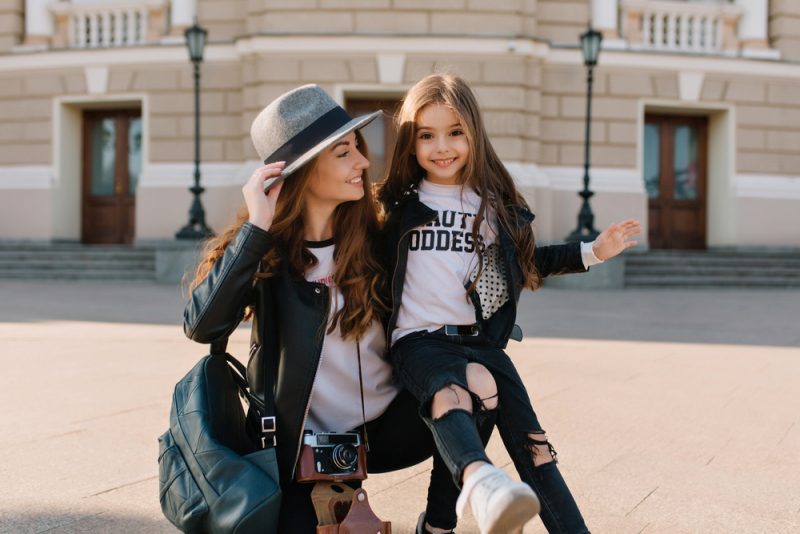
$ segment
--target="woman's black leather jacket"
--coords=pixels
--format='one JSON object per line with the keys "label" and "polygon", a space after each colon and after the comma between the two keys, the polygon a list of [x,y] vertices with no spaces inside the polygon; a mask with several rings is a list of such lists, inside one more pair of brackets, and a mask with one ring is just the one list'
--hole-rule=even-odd
{"label": "woman's black leather jacket", "polygon": [[281,261],[278,274],[254,283],[253,279],[262,258],[273,244],[271,235],[250,223],[245,223],[212,268],[207,278],[193,291],[184,313],[184,331],[189,338],[200,343],[211,343],[228,337],[242,320],[245,308],[252,305],[255,311],[251,335],[248,380],[254,394],[259,398],[264,399],[265,373],[272,373],[275,385],[276,447],[281,483],[285,484],[293,478],[311,393],[319,362],[329,310],[328,288],[323,284],[310,282],[290,274],[286,261]]}

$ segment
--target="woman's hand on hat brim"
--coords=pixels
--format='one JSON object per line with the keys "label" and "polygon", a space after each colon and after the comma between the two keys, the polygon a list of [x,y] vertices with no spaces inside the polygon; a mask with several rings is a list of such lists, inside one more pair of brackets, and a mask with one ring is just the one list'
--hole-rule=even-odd
{"label": "woman's hand on hat brim", "polygon": [[264,194],[264,181],[280,176],[286,162],[274,162],[256,169],[244,185],[242,190],[249,216],[250,223],[266,231],[270,229],[275,212],[277,200],[283,185],[283,181]]}

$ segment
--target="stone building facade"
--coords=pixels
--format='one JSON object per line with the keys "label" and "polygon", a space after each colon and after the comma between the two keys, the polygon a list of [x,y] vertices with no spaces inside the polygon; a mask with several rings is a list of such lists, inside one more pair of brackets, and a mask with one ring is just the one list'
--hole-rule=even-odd
{"label": "stone building facade", "polygon": [[[191,199],[194,122],[193,76],[182,33],[195,19],[210,32],[202,66],[201,131],[203,201],[211,228],[221,229],[242,205],[240,187],[259,162],[249,139],[249,123],[269,100],[303,83],[318,83],[355,114],[378,106],[390,110],[415,81],[432,72],[452,72],[465,78],[477,94],[494,145],[537,214],[535,227],[540,241],[560,241],[575,227],[583,165],[586,74],[577,40],[590,20],[604,35],[593,96],[591,185],[597,227],[627,216],[645,222],[644,245],[654,248],[800,247],[800,2],[789,0],[684,1],[660,0],[227,0],[0,0],[0,240],[139,242],[170,239],[186,222]],[[377,169],[391,141],[391,129],[378,125],[368,134]]]}

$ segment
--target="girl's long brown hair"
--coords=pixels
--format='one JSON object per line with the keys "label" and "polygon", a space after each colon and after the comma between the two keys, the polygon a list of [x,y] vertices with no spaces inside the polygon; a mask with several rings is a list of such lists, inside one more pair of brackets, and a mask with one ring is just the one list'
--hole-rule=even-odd
{"label": "girl's long brown hair", "polygon": [[[380,265],[374,255],[374,247],[379,225],[371,184],[366,170],[361,174],[365,194],[360,200],[342,203],[334,210],[333,219],[335,271],[333,277],[335,284],[344,297],[344,306],[331,318],[329,332],[333,332],[338,324],[344,338],[356,339],[364,334],[374,320],[383,318],[387,311],[382,285],[384,278]],[[304,224],[305,196],[309,181],[317,162],[316,158],[297,171],[285,181],[279,196],[272,224],[269,229],[274,244],[262,259],[260,271],[255,274],[255,281],[276,275],[281,261],[287,262],[293,275],[302,278],[305,272],[316,264],[317,260],[304,244]],[[249,216],[245,207],[237,215],[236,222],[218,235],[208,241],[190,287],[190,291],[201,283]],[[360,132],[356,132],[359,149],[366,158],[366,143]]]}
{"label": "girl's long brown hair", "polygon": [[[378,197],[386,213],[390,213],[395,203],[401,201],[404,192],[411,187],[418,185],[425,173],[415,157],[416,121],[421,110],[429,105],[440,104],[449,107],[460,120],[469,144],[468,160],[463,170],[462,177],[465,185],[471,186],[482,199],[473,226],[473,233],[477,235],[489,205],[495,210],[498,222],[510,235],[517,249],[517,261],[523,277],[523,286],[532,289],[538,288],[543,283],[534,263],[535,240],[529,224],[518,224],[515,208],[530,208],[516,188],[512,178],[492,147],[484,126],[477,101],[473,93],[461,78],[447,74],[432,74],[422,79],[409,90],[396,117],[397,127],[397,140],[385,178],[380,187]],[[474,282],[469,288],[469,292],[474,291]]]}

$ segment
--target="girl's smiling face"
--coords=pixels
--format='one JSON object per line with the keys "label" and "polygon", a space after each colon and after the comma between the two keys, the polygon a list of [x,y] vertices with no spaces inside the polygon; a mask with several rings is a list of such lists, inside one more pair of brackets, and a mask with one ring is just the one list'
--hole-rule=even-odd
{"label": "girl's smiling face", "polygon": [[464,127],[456,113],[448,106],[441,104],[430,104],[421,109],[416,118],[415,156],[420,166],[425,170],[427,179],[432,182],[443,185],[451,185],[463,183],[462,172],[466,164],[469,153],[469,144]]}

